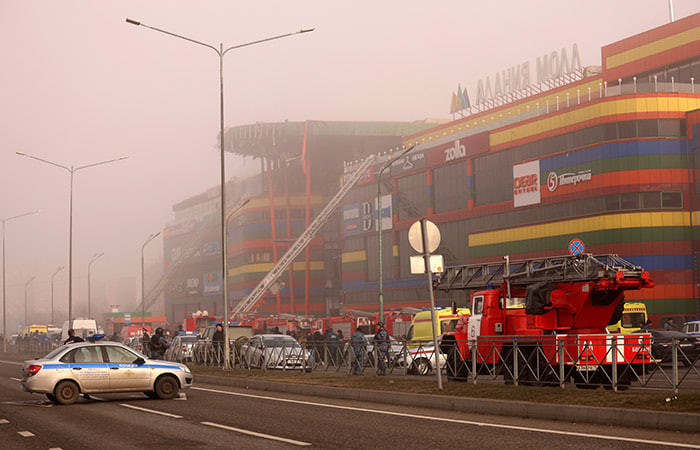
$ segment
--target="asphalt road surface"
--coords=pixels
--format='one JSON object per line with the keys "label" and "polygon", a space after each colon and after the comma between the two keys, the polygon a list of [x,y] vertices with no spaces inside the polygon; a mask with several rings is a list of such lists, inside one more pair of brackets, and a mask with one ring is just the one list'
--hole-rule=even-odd
{"label": "asphalt road surface", "polygon": [[290,448],[295,447],[338,448],[460,448],[475,446],[482,448],[574,448],[578,449],[683,447],[700,449],[700,435],[671,432],[489,416],[299,396],[197,384],[184,398],[172,400],[151,400],[140,394],[104,394],[90,400],[81,399],[74,405],[60,406],[49,403],[42,395],[23,393],[18,380],[21,366],[16,362],[0,361],[0,445],[3,449],[158,448]]}

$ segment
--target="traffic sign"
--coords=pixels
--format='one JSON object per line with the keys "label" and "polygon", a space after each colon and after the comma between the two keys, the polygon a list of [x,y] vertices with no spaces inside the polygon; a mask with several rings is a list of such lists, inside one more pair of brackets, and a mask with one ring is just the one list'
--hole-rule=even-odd
{"label": "traffic sign", "polygon": [[[437,226],[429,220],[425,220],[426,224],[426,234],[425,239],[427,243],[428,251],[430,253],[434,252],[439,246],[441,238],[440,232]],[[408,235],[409,243],[414,250],[420,253],[424,253],[422,238],[422,231],[421,222],[420,220],[413,223],[409,229]]]}
{"label": "traffic sign", "polygon": [[569,246],[569,250],[570,254],[576,256],[574,255],[584,254],[585,252],[585,246],[582,240],[575,238],[570,241]]}

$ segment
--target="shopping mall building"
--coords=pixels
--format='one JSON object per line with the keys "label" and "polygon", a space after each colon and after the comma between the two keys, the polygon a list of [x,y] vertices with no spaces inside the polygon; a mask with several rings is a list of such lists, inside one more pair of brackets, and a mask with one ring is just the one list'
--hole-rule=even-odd
{"label": "shopping mall building", "polygon": [[[361,158],[401,146],[402,137],[433,127],[436,123],[338,122],[318,121],[259,123],[227,128],[225,148],[240,157],[246,157],[246,166],[237,171],[239,176],[227,182],[225,197],[230,215],[227,225],[228,298],[232,307],[249,295],[341,188],[344,158]],[[180,323],[184,318],[198,311],[223,317],[223,286],[221,274],[220,187],[215,187],[173,205],[173,219],[164,230],[164,282],[165,312],[169,323]],[[305,316],[339,314],[342,306],[341,273],[342,228],[337,209],[274,286],[251,312],[263,315],[295,314]],[[248,200],[244,207],[234,211],[242,200]]]}
{"label": "shopping mall building", "polygon": [[[499,261],[506,254],[515,259],[568,254],[571,240],[582,240],[587,253],[599,254],[614,253],[649,270],[656,284],[655,288],[629,292],[626,299],[644,301],[651,316],[700,315],[697,232],[700,185],[696,185],[696,175],[700,175],[700,87],[700,13],[602,47],[600,67],[582,66],[577,45],[567,45],[540,57],[517,64],[457,91],[452,98],[452,110],[459,119],[404,137],[402,146],[415,148],[392,163],[380,176],[379,169],[392,155],[385,153],[365,179],[347,196],[343,206],[342,292],[344,308],[378,310],[378,228],[375,220],[378,192],[381,198],[384,307],[428,306],[425,275],[411,275],[409,257],[415,254],[408,243],[407,230],[418,218],[428,217],[441,231],[441,243],[436,253],[443,254],[446,265]],[[465,302],[464,294],[457,292],[438,298],[438,303]],[[358,165],[348,157],[344,172],[349,173]]]}

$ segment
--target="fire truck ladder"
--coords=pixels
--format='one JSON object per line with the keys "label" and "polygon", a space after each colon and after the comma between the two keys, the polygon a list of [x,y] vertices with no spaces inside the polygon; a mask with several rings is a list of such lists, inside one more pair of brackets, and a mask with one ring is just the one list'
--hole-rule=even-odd
{"label": "fire truck ladder", "polygon": [[595,255],[587,254],[553,257],[545,257],[514,261],[510,261],[508,256],[504,257],[504,261],[489,263],[446,267],[440,277],[434,281],[434,288],[443,291],[449,291],[455,289],[475,289],[484,288],[490,285],[499,286],[506,282],[510,285],[521,285],[547,281],[552,282],[593,281],[604,279],[619,279],[620,275],[627,279],[641,279],[645,277],[643,268],[632,264],[615,254]]}
{"label": "fire truck ladder", "polygon": [[266,292],[277,280],[298,255],[300,254],[331,215],[334,209],[339,205],[341,201],[348,192],[357,182],[374,161],[375,155],[370,155],[365,159],[354,173],[345,183],[338,193],[331,199],[321,212],[281,258],[271,270],[246,298],[239,302],[231,311],[232,316],[245,313],[255,308]]}

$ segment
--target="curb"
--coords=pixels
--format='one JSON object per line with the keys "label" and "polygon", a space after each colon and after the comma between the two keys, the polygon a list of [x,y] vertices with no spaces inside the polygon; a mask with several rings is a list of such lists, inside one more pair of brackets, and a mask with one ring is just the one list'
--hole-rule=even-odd
{"label": "curb", "polygon": [[583,423],[654,429],[695,433],[700,429],[700,414],[653,411],[552,404],[442,396],[437,395],[379,391],[279,382],[195,374],[195,381],[207,384],[246,388],[267,391],[385,404],[420,407],[461,412]]}

